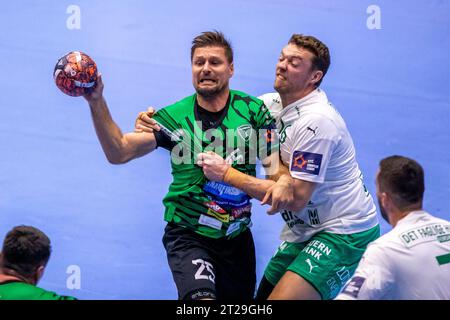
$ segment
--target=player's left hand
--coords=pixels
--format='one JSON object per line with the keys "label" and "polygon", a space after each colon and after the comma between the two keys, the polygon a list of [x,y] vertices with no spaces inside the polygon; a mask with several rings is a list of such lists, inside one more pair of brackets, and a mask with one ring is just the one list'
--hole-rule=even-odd
{"label": "player's left hand", "polygon": [[226,161],[226,160],[221,157],[217,154],[211,151],[204,153],[199,153],[197,163],[199,166],[203,168],[203,172],[206,177],[211,181],[223,181],[226,172],[230,166]]}
{"label": "player's left hand", "polygon": [[135,129],[134,131],[138,133],[142,132],[146,132],[151,133],[155,130],[158,131],[160,130],[160,126],[152,118],[156,111],[153,107],[149,107],[147,110],[139,113],[137,118],[135,122]]}
{"label": "player's left hand", "polygon": [[293,182],[291,177],[287,175],[282,175],[276,183],[269,188],[261,202],[262,205],[271,203],[271,207],[266,212],[271,215],[276,213],[283,209],[286,209],[293,202],[294,198]]}

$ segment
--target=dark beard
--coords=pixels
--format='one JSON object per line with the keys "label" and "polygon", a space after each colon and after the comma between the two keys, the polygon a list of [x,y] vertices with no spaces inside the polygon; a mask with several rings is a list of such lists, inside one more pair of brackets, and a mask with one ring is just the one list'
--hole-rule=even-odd
{"label": "dark beard", "polygon": [[206,99],[210,99],[215,97],[219,95],[221,93],[225,91],[226,87],[227,86],[222,86],[224,87],[217,87],[209,89],[202,89],[196,88],[196,90],[197,94]]}
{"label": "dark beard", "polygon": [[378,201],[380,212],[384,220],[388,223],[390,223],[389,220],[388,216],[380,201],[379,202],[379,198]]}

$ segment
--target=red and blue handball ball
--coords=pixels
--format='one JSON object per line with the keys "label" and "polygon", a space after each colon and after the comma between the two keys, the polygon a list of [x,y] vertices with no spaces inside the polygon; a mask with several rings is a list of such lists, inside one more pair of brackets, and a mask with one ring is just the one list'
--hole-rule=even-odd
{"label": "red and blue handball ball", "polygon": [[76,97],[91,93],[94,89],[98,78],[97,66],[93,59],[83,52],[77,51],[72,51],[60,58],[55,66],[53,74],[56,85],[62,92],[70,96]]}

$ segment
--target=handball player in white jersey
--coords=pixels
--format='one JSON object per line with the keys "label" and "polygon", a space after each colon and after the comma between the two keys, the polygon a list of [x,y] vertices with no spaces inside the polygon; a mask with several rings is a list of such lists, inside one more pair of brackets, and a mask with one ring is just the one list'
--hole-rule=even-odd
{"label": "handball player in white jersey", "polygon": [[370,244],[353,276],[337,299],[352,300],[356,299],[367,300],[379,299],[400,300],[450,300],[450,222],[437,218],[423,210],[424,174],[422,167],[414,160],[400,156],[392,156],[382,160],[376,181],[379,204],[383,218],[394,227],[391,231]]}

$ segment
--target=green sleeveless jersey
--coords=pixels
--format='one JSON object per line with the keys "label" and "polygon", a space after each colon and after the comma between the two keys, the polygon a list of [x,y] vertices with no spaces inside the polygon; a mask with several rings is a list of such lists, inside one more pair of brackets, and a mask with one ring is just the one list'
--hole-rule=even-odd
{"label": "green sleeveless jersey", "polygon": [[21,282],[7,282],[3,284],[0,284],[0,300],[76,300],[76,298],[68,296],[61,296],[53,292],[47,291],[43,289],[27,283]]}
{"label": "green sleeveless jersey", "polygon": [[171,149],[171,159],[173,180],[163,201],[165,208],[165,220],[190,229],[202,235],[213,238],[234,237],[251,225],[250,215],[251,206],[250,197],[238,189],[222,182],[210,182],[204,175],[201,167],[196,165],[198,153],[202,152],[213,151],[229,161],[234,168],[249,175],[255,176],[256,158],[262,159],[274,152],[278,152],[278,146],[275,129],[275,123],[268,110],[262,101],[239,91],[231,90],[223,115],[215,127],[205,130],[202,126],[197,110],[198,106],[195,94],[162,109],[152,117],[164,127],[162,131],[171,135],[174,145]]}

